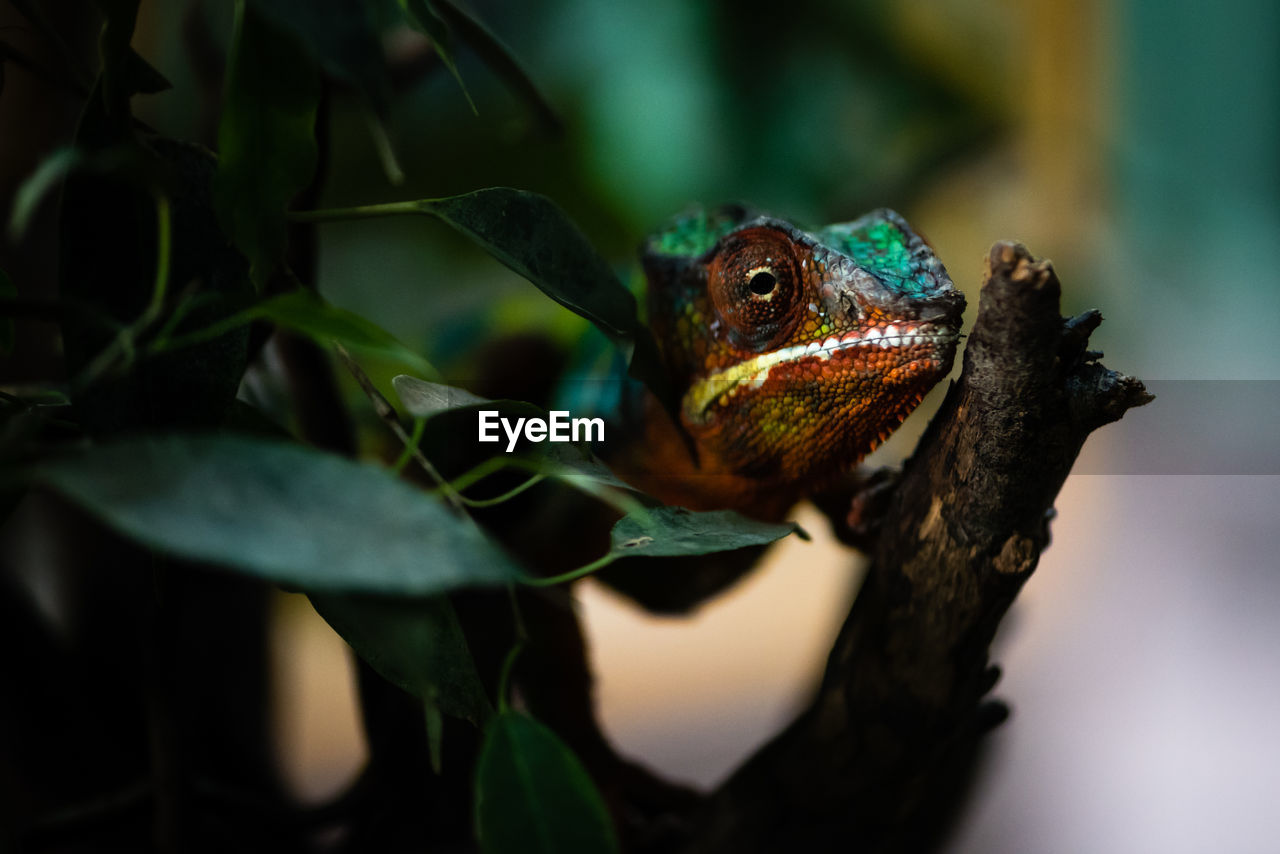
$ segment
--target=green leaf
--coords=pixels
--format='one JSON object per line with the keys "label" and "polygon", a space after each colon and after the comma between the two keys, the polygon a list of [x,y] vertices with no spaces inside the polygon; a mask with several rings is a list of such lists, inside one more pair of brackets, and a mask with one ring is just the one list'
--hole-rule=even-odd
{"label": "green leaf", "polygon": [[311,58],[330,75],[359,92],[370,111],[370,131],[376,152],[390,182],[399,185],[404,178],[391,144],[386,124],[390,114],[391,88],[390,76],[382,50],[375,4],[357,0],[241,0],[277,26],[296,37]]}
{"label": "green leaf", "polygon": [[580,762],[552,731],[526,716],[505,711],[491,722],[477,766],[476,799],[476,825],[481,850],[487,854],[592,854],[618,851],[618,845],[604,801]]}
{"label": "green leaf", "polygon": [[500,186],[451,197],[398,202],[339,209],[294,212],[292,218],[303,223],[420,213],[436,216],[472,240],[492,256],[534,284],[551,298],[593,323],[625,354],[630,375],[644,383],[679,424],[679,401],[665,371],[652,333],[637,318],[635,298],[621,283],[573,222],[549,199],[539,194]]}
{"label": "green leaf", "polygon": [[471,654],[454,610],[446,596],[400,598],[312,593],[310,598],[317,611],[358,654],[385,678],[443,712],[481,725],[493,712],[477,673]]}
{"label": "green leaf", "polygon": [[385,118],[389,112],[391,85],[374,16],[363,0],[247,0],[249,6],[271,20],[274,24],[292,34],[303,44],[308,52],[328,73],[358,90],[379,116]]}
{"label": "green leaf", "polygon": [[544,129],[552,133],[559,133],[563,124],[556,112],[507,46],[481,21],[449,0],[427,0],[427,4],[449,30],[465,41],[514,94],[529,106]]}
{"label": "green leaf", "polygon": [[74,169],[80,166],[84,159],[83,153],[74,147],[63,147],[46,156],[33,172],[22,183],[15,194],[9,221],[9,237],[16,242],[25,232],[41,201]]}
{"label": "green leaf", "polygon": [[255,317],[271,320],[281,326],[306,335],[325,347],[336,341],[355,351],[392,360],[423,373],[437,375],[435,368],[425,359],[378,325],[355,313],[332,305],[309,291],[296,291],[270,299],[248,311]]}
{"label": "green leaf", "polygon": [[499,186],[452,197],[417,201],[418,209],[438,217],[477,243],[496,259],[524,277],[557,302],[592,322],[625,353],[631,375],[645,383],[669,411],[678,414],[678,404],[649,329],[638,321],[636,300],[573,222],[547,196]]}
{"label": "green leaf", "polygon": [[144,186],[155,182],[157,171],[153,162],[149,162],[137,149],[127,145],[120,145],[93,152],[74,146],[65,146],[57,149],[44,158],[32,173],[25,178],[14,195],[8,226],[10,239],[16,241],[22,237],[43,200],[49,197],[57,187],[75,173],[90,173],[94,175],[114,178]]}
{"label": "green leaf", "polygon": [[[0,355],[7,355],[12,352],[15,336],[15,329],[13,319],[9,317],[0,318]],[[0,269],[0,298],[12,298],[17,296],[17,290],[11,279],[4,271]]]}
{"label": "green leaf", "polygon": [[610,554],[620,557],[659,557],[706,554],[768,544],[801,529],[793,523],[769,523],[753,520],[729,510],[694,512],[681,507],[663,506],[629,513],[617,522],[612,529]]}
{"label": "green leaf", "polygon": [[459,85],[473,113],[478,115],[478,110],[457,68],[454,57],[455,47],[452,31],[445,21],[427,0],[398,0],[407,19],[429,37],[437,55]]}
{"label": "green leaf", "polygon": [[566,583],[596,572],[622,558],[695,556],[756,546],[763,546],[794,532],[803,539],[809,539],[807,533],[793,523],[765,523],[750,519],[730,510],[696,512],[674,506],[638,507],[629,510],[612,528],[610,550],[598,560],[561,574],[524,580],[528,585],[541,587]]}
{"label": "green leaf", "polygon": [[236,24],[226,78],[226,96],[218,132],[219,161],[214,180],[214,203],[219,222],[230,240],[249,260],[252,280],[261,290],[283,254],[287,240],[286,209],[291,199],[311,182],[319,160],[314,131],[320,88],[319,72],[301,44],[287,31],[278,29],[256,11],[257,4],[237,4]]}
{"label": "green leaf", "polygon": [[575,224],[546,196],[501,186],[452,197],[419,201],[422,211],[438,217],[483,247],[489,254],[537,286],[550,297],[594,323],[615,342],[630,339],[637,327],[635,298],[619,281],[608,264],[595,250]]}
{"label": "green leaf", "polygon": [[448,410],[460,407],[492,402],[466,390],[405,375],[399,375],[392,379],[393,386],[406,410],[415,417],[427,418]]}
{"label": "green leaf", "polygon": [[308,336],[326,349],[335,341],[354,351],[391,360],[422,373],[437,375],[435,368],[424,358],[376,324],[357,314],[328,303],[312,292],[300,290],[273,297],[208,327],[155,343],[155,349],[160,352],[188,346],[218,337],[228,331],[260,319],[270,320],[277,325]]}
{"label": "green leaf", "polygon": [[469,520],[455,515],[440,501],[395,478],[390,472],[294,444],[235,435],[172,435],[102,444],[80,455],[46,462],[27,470],[27,481],[53,489],[120,533],[163,552],[216,565],[291,586],[317,591],[426,596],[465,586],[494,585],[510,582],[521,574],[508,557]]}

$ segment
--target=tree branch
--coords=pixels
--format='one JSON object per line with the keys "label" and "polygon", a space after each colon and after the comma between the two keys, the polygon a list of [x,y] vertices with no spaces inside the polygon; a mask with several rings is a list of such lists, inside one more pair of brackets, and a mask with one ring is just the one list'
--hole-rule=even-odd
{"label": "tree branch", "polygon": [[1101,320],[1095,311],[1066,321],[1059,316],[1060,284],[1049,263],[1034,260],[1022,245],[998,242],[990,252],[976,323],[965,354],[963,371],[906,468],[887,511],[866,582],[832,650],[822,686],[811,706],[719,789],[685,828],[685,851],[701,854],[803,850],[916,851],[928,845],[958,794],[983,732],[1003,719],[1003,708],[981,702],[997,675],[988,665],[988,649],[997,625],[1048,544],[1053,501],[1089,432],[1152,400],[1139,381],[1104,368],[1086,348],[1088,336]]}

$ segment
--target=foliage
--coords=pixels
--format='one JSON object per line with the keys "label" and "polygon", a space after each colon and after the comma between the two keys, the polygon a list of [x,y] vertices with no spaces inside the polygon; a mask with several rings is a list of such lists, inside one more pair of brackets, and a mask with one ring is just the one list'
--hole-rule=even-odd
{"label": "foliage", "polygon": [[[451,0],[403,0],[398,4],[356,0],[237,0],[225,67],[216,159],[199,145],[162,136],[133,115],[136,95],[166,90],[169,82],[131,47],[138,3],[102,0],[101,63],[74,138],[32,171],[7,214],[11,235],[21,238],[37,226],[40,206],[60,184],[60,299],[44,303],[19,298],[25,287],[0,271],[0,355],[13,347],[13,316],[51,314],[59,320],[69,380],[4,393],[0,455],[14,466],[2,484],[5,513],[28,491],[53,493],[149,555],[157,579],[208,569],[307,593],[319,613],[382,678],[415,697],[437,769],[459,727],[478,727],[484,743],[475,765],[475,832],[484,851],[616,851],[618,843],[604,801],[564,735],[511,708],[509,674],[483,672],[472,652],[478,629],[455,603],[491,587],[511,596],[507,624],[516,650],[524,641],[518,590],[566,583],[623,558],[693,556],[764,545],[798,530],[793,525],[759,523],[726,511],[696,513],[662,505],[625,484],[585,445],[529,445],[510,455],[458,444],[482,408],[527,417],[547,414],[532,400],[490,400],[444,385],[422,346],[407,345],[370,318],[330,303],[317,292],[313,238],[336,233],[348,219],[424,214],[458,231],[489,257],[604,334],[636,378],[671,411],[676,406],[652,336],[611,263],[550,196],[507,186],[348,208],[318,208],[330,131],[323,116],[348,94],[367,121],[391,184],[404,178],[392,140],[393,74],[381,47],[385,28],[411,26],[424,33],[474,111],[479,90],[463,83],[463,51],[472,51],[548,133],[565,124],[496,31]],[[414,433],[374,390],[372,406],[402,443],[384,458],[358,462],[336,447],[303,442],[275,421],[310,437],[322,431],[304,409],[266,412],[233,396],[264,369],[263,342],[277,332],[294,333],[326,352],[335,345],[409,372],[393,382]],[[603,546],[590,561],[567,569],[527,565],[490,519],[492,513],[520,513],[524,493],[545,486],[606,506],[602,523],[574,534]],[[134,596],[128,611],[164,625],[170,602]],[[33,12],[32,24],[60,45],[61,38]],[[323,357],[313,381],[333,389]],[[330,419],[341,423],[352,414],[339,408]]]}
{"label": "foliage", "polygon": [[549,729],[520,714],[505,711],[490,726],[477,769],[476,821],[478,838],[484,852],[537,852],[541,854],[570,851],[617,852],[617,843],[603,802],[575,757]]}

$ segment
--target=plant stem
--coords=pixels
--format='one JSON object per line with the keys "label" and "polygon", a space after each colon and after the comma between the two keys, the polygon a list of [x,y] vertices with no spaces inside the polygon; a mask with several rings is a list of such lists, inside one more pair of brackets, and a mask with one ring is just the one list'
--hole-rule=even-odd
{"label": "plant stem", "polygon": [[496,505],[511,499],[544,480],[546,475],[536,474],[520,484],[504,493],[488,499],[474,499],[464,496],[460,496],[467,506],[475,508],[482,508]]}
{"label": "plant stem", "polygon": [[406,465],[412,460],[414,450],[418,449],[420,441],[425,429],[426,419],[417,417],[414,422],[414,429],[406,445],[397,459],[392,465],[392,470],[397,474],[401,473]]}
{"label": "plant stem", "polygon": [[405,175],[399,163],[394,149],[385,127],[379,119],[370,114],[368,120],[371,135],[381,164],[388,181],[394,186],[398,186],[404,183]]}
{"label": "plant stem", "polygon": [[327,222],[411,214],[426,213],[421,201],[406,201],[341,208],[321,209],[305,211],[295,211],[288,214],[289,219],[296,222]]}
{"label": "plant stem", "polygon": [[500,714],[510,711],[508,696],[510,689],[511,674],[516,660],[523,649],[524,640],[520,640],[512,646],[504,659],[499,678],[497,692],[498,708]]}
{"label": "plant stem", "polygon": [[123,356],[126,366],[136,357],[135,343],[140,335],[158,320],[163,311],[165,298],[167,294],[171,254],[171,219],[169,198],[162,194],[157,194],[155,198],[157,223],[157,247],[156,270],[150,299],[142,314],[132,323],[120,329],[115,337],[90,363],[75,382],[82,387],[90,385],[113,367]]}
{"label": "plant stem", "polygon": [[421,451],[417,444],[401,425],[396,410],[376,388],[366,374],[341,343],[334,342],[333,347],[347,367],[352,376],[372,403],[376,414],[392,431],[404,446],[404,451],[410,454],[442,491],[445,498],[459,516],[469,519],[460,496]]}
{"label": "plant stem", "polygon": [[156,196],[157,231],[157,251],[156,270],[151,299],[144,315],[148,323],[153,322],[162,310],[167,292],[170,270],[172,229],[170,205],[168,197],[162,194]]}
{"label": "plant stem", "polygon": [[[495,505],[514,497],[545,479],[547,475],[537,471],[537,469],[523,460],[492,457],[445,484],[432,490],[432,495],[448,489],[453,490],[466,505],[472,507],[485,507]],[[508,468],[518,468],[533,472],[532,476],[512,489],[498,496],[486,499],[473,499],[461,494],[463,490],[491,475]],[[412,449],[406,448],[405,454],[411,453]]]}
{"label": "plant stem", "polygon": [[551,586],[572,581],[590,574],[608,565],[618,558],[618,553],[610,552],[595,561],[570,571],[558,575],[524,580],[523,583],[529,586],[542,587]]}

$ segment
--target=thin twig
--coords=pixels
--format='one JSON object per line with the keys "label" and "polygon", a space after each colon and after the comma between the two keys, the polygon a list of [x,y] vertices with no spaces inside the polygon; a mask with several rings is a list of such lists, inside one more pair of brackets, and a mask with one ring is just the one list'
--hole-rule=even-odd
{"label": "thin twig", "polygon": [[91,385],[122,361],[125,366],[131,364],[136,355],[136,343],[139,337],[159,319],[163,312],[168,286],[171,250],[171,228],[170,205],[168,197],[158,193],[155,198],[157,221],[157,251],[156,268],[151,296],[147,306],[135,321],[119,330],[115,337],[85,368],[72,384],[82,389]]}
{"label": "thin twig", "polygon": [[466,516],[466,510],[458,494],[421,451],[400,422],[398,414],[394,408],[376,388],[363,370],[342,345],[335,342],[334,347],[349,371],[371,401],[377,415],[392,431],[412,454],[415,460],[440,488],[446,499],[459,515]]}

